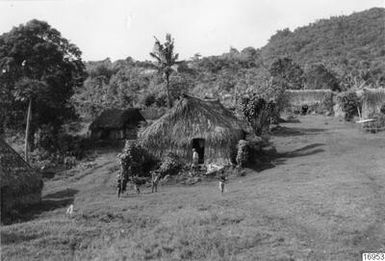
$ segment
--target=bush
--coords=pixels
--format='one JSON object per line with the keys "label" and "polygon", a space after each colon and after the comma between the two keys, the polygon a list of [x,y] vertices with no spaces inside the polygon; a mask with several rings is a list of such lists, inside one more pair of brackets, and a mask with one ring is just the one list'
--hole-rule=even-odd
{"label": "bush", "polygon": [[126,144],[122,152],[123,153],[118,154],[118,158],[119,158],[121,162],[122,168],[127,174],[127,175],[132,177],[135,176],[140,176],[145,177],[150,175],[150,171],[155,168],[158,163],[155,157],[154,157],[147,151],[139,145],[135,143],[126,142]]}
{"label": "bush", "polygon": [[163,95],[160,95],[157,97],[155,102],[156,106],[161,107],[166,107],[167,105],[167,96],[165,94],[161,94]]}
{"label": "bush", "polygon": [[332,71],[328,70],[323,64],[314,64],[307,68],[306,67],[305,79],[306,77],[305,89],[329,89],[333,91],[340,91],[340,88],[338,80]]}
{"label": "bush", "polygon": [[337,98],[338,101],[341,105],[342,111],[345,112],[345,119],[346,121],[350,121],[354,118],[353,117],[358,115],[358,109],[360,106],[360,102],[358,97],[356,93],[352,91],[348,92],[345,92],[338,95]]}
{"label": "bush", "polygon": [[81,159],[85,157],[87,148],[90,146],[90,140],[86,138],[78,136],[74,136],[62,133],[58,135],[57,142],[57,146],[59,153],[63,155],[65,154],[68,156],[73,156],[77,159]]}
{"label": "bush", "polygon": [[144,100],[144,104],[147,108],[148,107],[152,105],[156,102],[156,98],[154,94],[149,94],[145,96]]}
{"label": "bush", "polygon": [[238,167],[245,167],[250,164],[253,164],[257,162],[258,155],[260,155],[262,147],[264,142],[262,138],[260,137],[255,137],[248,140],[240,140],[238,143],[237,148],[236,163]]}
{"label": "bush", "polygon": [[183,166],[182,162],[179,157],[176,154],[169,152],[162,161],[161,166],[160,164],[159,172],[160,172],[162,177],[168,175],[177,175],[182,168]]}
{"label": "bush", "polygon": [[44,151],[51,153],[57,153],[63,156],[73,156],[77,159],[82,159],[85,155],[86,150],[91,142],[88,139],[80,136],[74,136],[66,133],[64,129],[57,133],[54,128],[50,125],[47,124],[40,127],[35,134],[34,144],[34,148],[38,150],[41,154]]}
{"label": "bush", "polygon": [[247,140],[241,140],[238,142],[237,149],[236,162],[238,167],[245,167],[249,161],[250,157],[250,148]]}
{"label": "bush", "polygon": [[255,135],[260,136],[268,131],[271,122],[276,115],[276,105],[273,101],[267,102],[262,98],[255,94],[250,97],[246,97],[241,100],[241,107],[243,114],[246,119],[250,124],[254,131]]}
{"label": "bush", "polygon": [[63,164],[64,158],[64,156],[59,154],[58,152],[54,153],[55,152],[48,152],[48,151],[41,148],[37,148],[30,154],[31,162],[30,161],[31,166],[40,170],[54,168],[58,166],[59,165]]}

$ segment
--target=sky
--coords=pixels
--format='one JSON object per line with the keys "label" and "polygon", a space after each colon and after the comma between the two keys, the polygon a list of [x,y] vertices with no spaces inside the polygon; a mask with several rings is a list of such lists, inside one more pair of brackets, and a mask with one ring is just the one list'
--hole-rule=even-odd
{"label": "sky", "polygon": [[45,20],[53,27],[60,31],[62,35],[80,48],[84,60],[102,60],[108,57],[113,60],[124,59],[129,56],[137,60],[151,60],[149,54],[152,50],[155,35],[163,42],[166,33],[171,33],[175,41],[175,51],[180,54],[180,59],[187,59],[198,53],[204,56],[221,54],[228,51],[231,46],[239,50],[251,46],[257,48],[262,47],[276,31],[285,28],[293,29],[306,25],[319,19],[328,18],[332,16],[345,15],[375,7],[385,7],[385,0],[0,0],[0,34],[10,31],[13,27],[33,19]]}

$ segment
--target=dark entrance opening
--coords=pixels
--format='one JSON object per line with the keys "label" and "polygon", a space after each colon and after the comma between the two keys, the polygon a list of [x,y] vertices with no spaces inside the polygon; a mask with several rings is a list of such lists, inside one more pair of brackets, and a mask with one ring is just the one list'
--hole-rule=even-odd
{"label": "dark entrance opening", "polygon": [[192,148],[196,150],[199,156],[199,158],[198,163],[200,164],[204,163],[204,154],[205,140],[203,139],[199,139],[193,139],[192,142]]}
{"label": "dark entrance opening", "polygon": [[303,105],[301,109],[302,109],[302,115],[306,115],[307,114],[309,109],[308,105],[304,104],[306,105]]}
{"label": "dark entrance opening", "polygon": [[110,131],[108,130],[101,130],[100,139],[104,140],[109,139],[110,133]]}

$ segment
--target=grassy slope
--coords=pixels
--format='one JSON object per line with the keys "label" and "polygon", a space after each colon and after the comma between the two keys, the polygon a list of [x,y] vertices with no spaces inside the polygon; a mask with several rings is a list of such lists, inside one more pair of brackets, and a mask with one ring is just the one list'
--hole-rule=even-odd
{"label": "grassy slope", "polygon": [[[363,134],[351,126],[335,119],[318,116],[301,117],[301,123],[284,124],[273,139],[281,156],[274,162],[276,166],[258,173],[249,169],[246,177],[230,179],[225,196],[220,196],[216,182],[205,182],[192,186],[170,185],[161,187],[159,194],[151,194],[147,188],[141,196],[136,196],[131,190],[125,199],[117,201],[112,187],[116,165],[113,153],[105,154],[94,167],[69,176],[60,176],[46,183],[42,211],[38,209],[39,214],[29,221],[1,227],[2,259],[46,259],[59,260],[86,259],[119,260],[125,257],[129,260],[153,259],[168,260],[192,259],[223,260],[359,260],[359,252],[365,250],[385,250],[385,229],[383,221],[385,215],[384,162],[385,149],[384,134]],[[65,207],[74,199],[76,215],[71,219],[64,216]]]}

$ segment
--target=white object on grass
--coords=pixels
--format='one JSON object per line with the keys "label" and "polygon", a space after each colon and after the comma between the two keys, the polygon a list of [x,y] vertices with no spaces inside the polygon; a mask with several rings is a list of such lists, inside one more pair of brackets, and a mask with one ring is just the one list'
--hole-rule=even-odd
{"label": "white object on grass", "polygon": [[206,174],[210,174],[216,171],[218,171],[222,169],[224,167],[219,165],[213,164],[209,164],[208,163],[207,168]]}
{"label": "white object on grass", "polygon": [[73,213],[73,204],[71,204],[67,209],[66,214],[68,215],[72,215]]}
{"label": "white object on grass", "polygon": [[366,120],[361,120],[355,122],[357,123],[363,123],[376,121],[373,119],[364,119]]}

